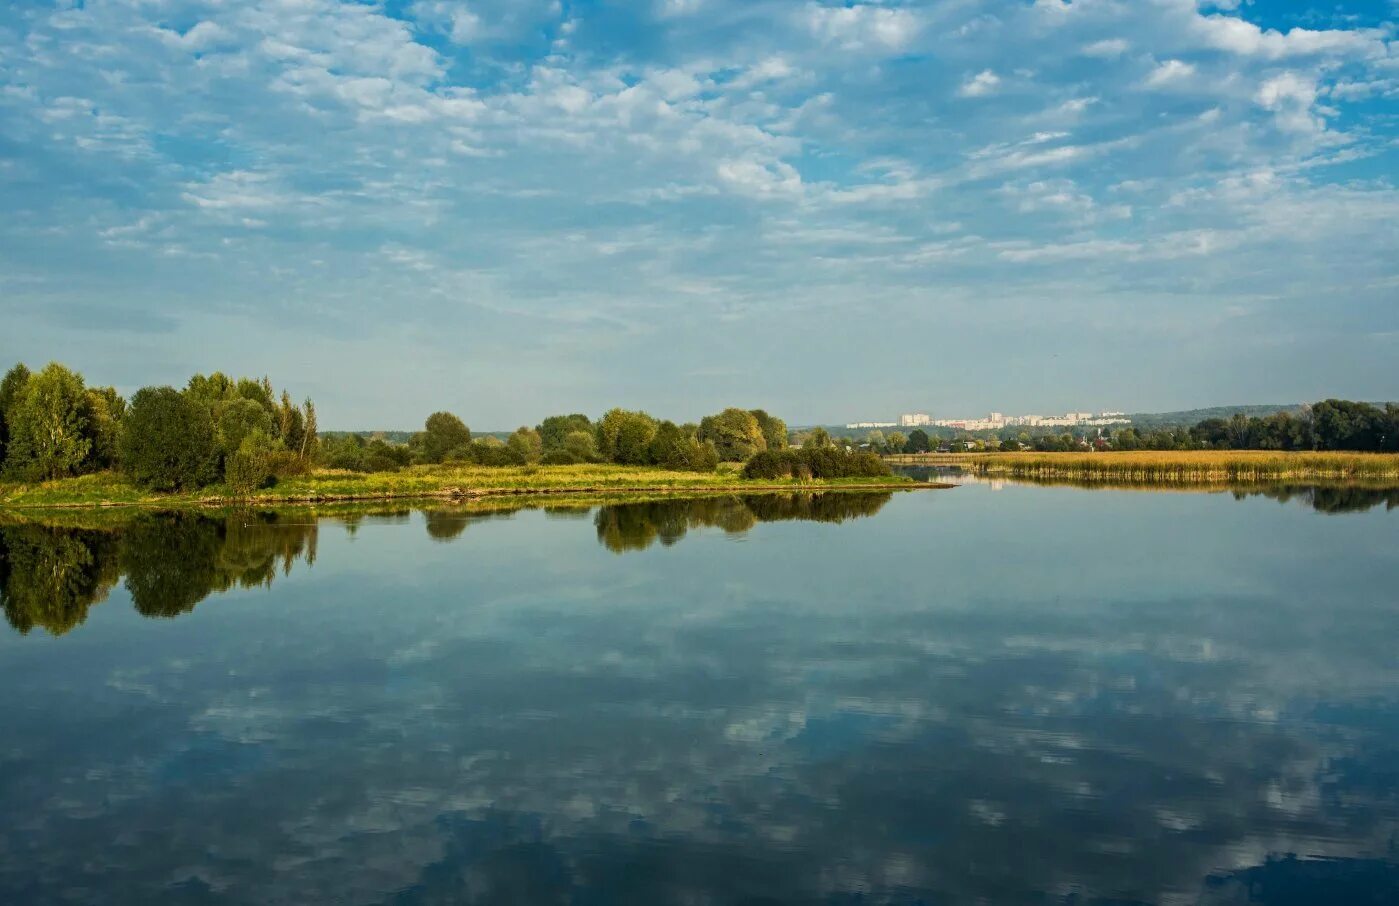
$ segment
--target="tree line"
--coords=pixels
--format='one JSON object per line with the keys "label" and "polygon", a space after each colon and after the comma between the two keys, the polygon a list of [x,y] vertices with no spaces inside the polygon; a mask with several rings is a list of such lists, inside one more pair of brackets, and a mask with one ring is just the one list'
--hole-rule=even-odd
{"label": "tree line", "polygon": [[942,450],[1032,450],[1038,452],[1062,452],[1090,450],[1250,450],[1301,451],[1399,452],[1399,405],[1390,402],[1383,405],[1336,399],[1328,399],[1290,412],[1285,411],[1253,416],[1240,412],[1228,418],[1214,417],[1201,420],[1193,425],[1161,426],[1148,429],[1138,426],[1033,434],[1023,431],[1002,431],[999,436],[981,437],[949,432],[938,437],[918,428],[907,434],[872,431],[862,439],[843,442],[882,453],[919,453]]}
{"label": "tree line", "polygon": [[44,481],[110,470],[120,471],[140,486],[160,491],[189,490],[222,483],[237,494],[254,491],[276,476],[303,473],[318,457],[316,408],[309,398],[297,406],[285,389],[277,395],[268,379],[232,378],[220,373],[192,376],[182,390],[167,386],[141,388],[127,402],[111,387],[89,387],[80,374],[54,361],[36,373],[18,363],[0,381],[0,477],[10,481]]}
{"label": "tree line", "polygon": [[384,438],[352,434],[325,439],[321,459],[327,467],[361,471],[390,471],[416,464],[461,464],[493,466],[599,463],[657,467],[670,470],[712,472],[721,461],[746,461],[758,453],[772,449],[786,449],[788,432],[784,421],[762,410],[731,407],[693,423],[680,424],[656,418],[645,412],[613,408],[596,420],[580,413],[550,416],[534,427],[523,426],[503,440],[490,435],[475,437],[463,419],[445,410],[428,416],[422,431],[414,433],[405,444],[395,444]]}

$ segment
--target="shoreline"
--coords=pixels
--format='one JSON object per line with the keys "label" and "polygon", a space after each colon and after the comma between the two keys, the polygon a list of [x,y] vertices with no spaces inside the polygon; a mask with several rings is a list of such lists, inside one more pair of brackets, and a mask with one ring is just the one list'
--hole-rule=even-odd
{"label": "shoreline", "polygon": [[1163,486],[1203,482],[1216,483],[1248,483],[1290,481],[1382,481],[1399,484],[1399,453],[1306,452],[1194,450],[1190,451],[1128,451],[902,454],[886,456],[885,461],[897,466],[952,466],[977,476],[1034,479],[1066,479],[1089,483],[1130,482]]}
{"label": "shoreline", "polygon": [[746,493],[798,493],[881,492],[955,489],[957,484],[937,482],[909,481],[795,483],[781,484],[768,482],[699,484],[688,486],[644,484],[609,484],[521,487],[489,487],[467,488],[454,486],[428,490],[380,491],[270,495],[243,497],[175,495],[128,500],[91,500],[15,503],[0,501],[0,513],[57,510],[287,508],[313,507],[326,504],[387,501],[433,501],[466,502],[497,498],[576,497],[603,498],[636,495],[669,496],[721,496]]}

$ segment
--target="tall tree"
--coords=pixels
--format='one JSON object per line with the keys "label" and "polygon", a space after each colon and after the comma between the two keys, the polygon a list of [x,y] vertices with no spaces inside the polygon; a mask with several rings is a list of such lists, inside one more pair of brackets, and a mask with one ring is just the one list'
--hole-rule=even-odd
{"label": "tall tree", "polygon": [[[758,420],[752,412],[737,408],[728,408],[716,415],[708,416],[701,420],[699,431],[699,440],[713,443],[723,461],[745,461],[758,452],[767,449],[767,442]],[[785,436],[785,424],[782,430]]]}
{"label": "tall tree", "polygon": [[769,414],[765,410],[756,409],[750,411],[757,421],[764,438],[767,449],[776,450],[786,449],[788,445],[788,432],[786,424],[783,420]]}
{"label": "tall tree", "polygon": [[0,382],[0,470],[4,467],[9,434],[8,425],[10,414],[31,377],[31,371],[22,363],[18,363],[9,370]]}
{"label": "tall tree", "polygon": [[429,416],[425,422],[425,429],[419,437],[419,448],[422,461],[429,463],[441,463],[448,454],[471,444],[471,432],[465,423],[458,417],[450,412],[440,411]]}
{"label": "tall tree", "polygon": [[319,442],[317,421],[315,408],[312,400],[308,396],[303,403],[304,421],[304,428],[301,447],[299,453],[301,458],[309,460],[315,458]]}
{"label": "tall tree", "polygon": [[93,448],[90,435],[87,392],[81,377],[58,363],[51,363],[27,381],[19,400],[12,408],[7,423],[10,434],[7,451],[7,471],[20,477],[32,479],[54,479],[78,473]]}

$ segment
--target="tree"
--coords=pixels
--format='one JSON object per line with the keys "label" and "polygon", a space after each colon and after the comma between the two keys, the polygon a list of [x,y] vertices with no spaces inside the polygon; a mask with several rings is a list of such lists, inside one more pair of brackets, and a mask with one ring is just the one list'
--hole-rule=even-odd
{"label": "tree", "polygon": [[11,414],[31,376],[29,369],[22,363],[18,363],[9,370],[0,382],[0,470],[2,470],[5,462],[9,433],[8,424]]}
{"label": "tree", "polygon": [[18,400],[12,407],[6,420],[9,433],[6,461],[7,471],[22,478],[35,479],[55,479],[77,473],[85,463],[92,449],[87,393],[81,377],[58,363],[51,363],[27,381]]}
{"label": "tree", "polygon": [[672,422],[663,420],[659,425],[650,445],[649,458],[652,463],[666,469],[686,471],[714,471],[719,461],[719,455],[711,443],[699,441],[696,436],[689,434]]}
{"label": "tree", "polygon": [[309,461],[315,459],[319,442],[317,418],[313,402],[309,397],[303,402],[304,420],[304,430],[301,447],[299,453],[301,458]]}
{"label": "tree", "polygon": [[266,484],[272,473],[272,458],[283,446],[280,440],[261,428],[254,428],[241,439],[239,447],[226,457],[224,468],[225,484],[233,494],[246,497]]}
{"label": "tree", "polygon": [[513,433],[507,440],[507,448],[522,462],[529,464],[537,463],[543,454],[543,442],[539,433],[533,429],[522,426]]}
{"label": "tree", "polygon": [[545,418],[537,428],[546,451],[565,448],[568,436],[576,432],[586,432],[592,434],[595,428],[590,418],[585,415],[576,413],[567,415],[556,415]]}
{"label": "tree", "polygon": [[880,429],[875,429],[868,432],[865,441],[873,450],[882,450],[886,444],[886,437]]}
{"label": "tree", "polygon": [[[752,412],[736,408],[729,408],[716,415],[708,416],[700,421],[698,440],[712,442],[723,461],[745,461],[758,452],[767,449],[767,441],[759,421]],[[785,438],[785,424],[781,429]]]}
{"label": "tree", "polygon": [[766,449],[778,450],[787,448],[789,444],[787,426],[782,419],[770,415],[762,409],[755,409],[750,411],[757,421],[764,438]]}
{"label": "tree", "polygon": [[803,444],[803,449],[823,449],[833,446],[833,442],[829,433],[824,427],[816,427],[811,432]]}
{"label": "tree", "polygon": [[562,449],[581,462],[589,462],[598,456],[595,438],[593,431],[575,430],[566,435],[563,442]]}
{"label": "tree", "polygon": [[256,401],[240,397],[220,404],[215,409],[215,428],[218,447],[224,457],[230,456],[239,449],[245,437],[257,430],[267,435],[277,435],[278,427],[272,416]]}
{"label": "tree", "polygon": [[206,405],[169,387],[147,387],[137,392],[132,399],[129,412],[124,420],[120,449],[121,467],[138,483],[157,490],[197,487],[214,482],[218,473],[218,451],[212,418]]}
{"label": "tree", "polygon": [[89,422],[88,433],[92,441],[90,464],[93,468],[99,469],[112,467],[117,463],[120,425],[126,409],[126,401],[111,387],[87,389],[86,405]]}
{"label": "tree", "polygon": [[887,450],[891,453],[899,453],[903,452],[908,439],[905,435],[900,432],[892,432],[888,435],[887,442]]}
{"label": "tree", "polygon": [[931,447],[931,441],[927,432],[920,428],[915,428],[910,434],[904,448],[904,452],[911,453],[925,453],[930,451]]}
{"label": "tree", "polygon": [[468,446],[471,441],[471,432],[465,423],[458,417],[450,412],[440,411],[429,416],[425,422],[425,429],[421,436],[420,455],[423,462],[432,463],[441,463],[451,451]]}
{"label": "tree", "polygon": [[649,463],[649,446],[656,433],[658,426],[656,420],[646,413],[615,408],[606,413],[597,425],[597,445],[600,453],[610,461],[622,464],[643,465]]}
{"label": "tree", "polygon": [[281,395],[278,411],[278,433],[285,449],[294,452],[299,452],[302,448],[304,437],[304,422],[302,413],[300,408],[293,404],[289,393],[284,390]]}

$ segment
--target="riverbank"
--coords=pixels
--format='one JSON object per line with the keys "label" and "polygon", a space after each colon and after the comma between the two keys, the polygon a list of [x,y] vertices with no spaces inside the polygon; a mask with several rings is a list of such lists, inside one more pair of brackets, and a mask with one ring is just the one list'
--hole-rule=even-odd
{"label": "riverbank", "polygon": [[969,453],[897,455],[885,458],[893,465],[955,466],[977,475],[1014,478],[1065,479],[1086,482],[1139,482],[1163,484],[1209,482],[1318,481],[1382,480],[1399,481],[1399,454],[1327,452],[1314,453],[1261,451],[1108,451],[1076,453]]}
{"label": "riverbank", "polygon": [[735,466],[724,465],[714,473],[678,472],[645,467],[587,464],[531,467],[415,466],[396,472],[357,473],[338,470],[317,470],[309,475],[286,478],[248,497],[236,497],[217,486],[190,493],[157,493],[136,486],[118,474],[107,472],[42,483],[0,485],[0,509],[15,509],[138,506],[157,507],[281,506],[340,502],[392,500],[462,500],[506,496],[599,496],[636,494],[745,493],[768,491],[885,490],[925,489],[933,486],[900,477],[856,478],[815,481],[742,479]]}

